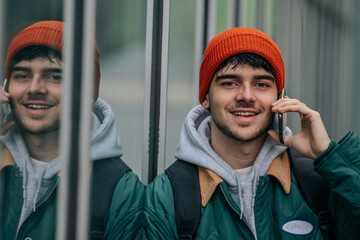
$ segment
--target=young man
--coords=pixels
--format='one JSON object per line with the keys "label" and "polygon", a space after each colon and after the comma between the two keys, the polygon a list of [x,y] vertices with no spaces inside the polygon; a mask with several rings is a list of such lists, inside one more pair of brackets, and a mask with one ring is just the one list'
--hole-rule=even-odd
{"label": "young man", "polygon": [[[358,154],[352,157],[341,154],[341,150],[351,149],[352,145],[358,147],[351,154],[360,153],[358,137],[351,132],[340,145],[330,140],[318,113],[310,109],[298,100],[287,98],[277,100],[284,86],[285,78],[284,65],[280,51],[274,42],[263,33],[255,29],[245,28],[234,28],[221,33],[211,40],[204,54],[200,70],[199,99],[201,104],[193,108],[186,118],[175,157],[179,160],[164,173],[156,178],[146,189],[144,210],[145,228],[144,234],[149,239],[323,239],[324,237],[319,225],[318,217],[306,202],[290,165],[290,152],[287,147],[292,148],[304,156],[314,159],[315,170],[327,181],[331,191],[329,206],[333,218],[336,235],[341,239],[359,239],[360,193],[353,193],[351,189],[360,190],[360,162],[355,160]],[[279,145],[278,124],[276,112],[298,112],[302,120],[302,131],[293,136],[290,129],[286,127],[284,145]],[[191,213],[197,210],[179,209],[175,213],[175,206],[187,201],[190,209],[200,201],[199,220],[197,224],[195,215]],[[198,194],[186,194],[193,184],[198,186]],[[180,179],[168,170],[172,168],[176,172],[185,171]],[[178,216],[190,214],[190,218],[180,223]],[[187,185],[183,184],[185,178],[190,178],[193,182]],[[174,188],[183,189],[177,193]]]}
{"label": "young man", "polygon": [[[57,186],[61,176],[61,159],[59,149],[62,74],[63,64],[62,59],[64,23],[56,21],[41,21],[30,26],[18,34],[12,41],[9,47],[6,62],[6,73],[7,83],[5,90],[1,90],[2,101],[9,103],[11,110],[6,117],[8,122],[14,121],[15,123],[0,140],[3,146],[3,153],[1,171],[1,183],[4,188],[2,192],[4,197],[0,222],[0,239],[54,239],[56,231]],[[96,230],[104,231],[105,239],[134,239],[141,226],[144,187],[137,177],[121,160],[122,152],[113,113],[109,105],[98,97],[100,74],[99,53],[95,42],[95,62],[94,105],[92,117],[91,161],[93,161],[94,183],[104,182],[102,178],[111,179],[110,174],[118,174],[111,168],[124,172],[115,183],[110,196],[103,196],[101,192],[92,193],[92,196],[106,197],[111,203],[105,210],[106,219],[99,219],[104,222],[103,230],[96,222]],[[95,171],[104,170],[104,166],[108,166],[105,175],[95,175]],[[95,205],[106,204],[92,199]],[[103,185],[97,191],[102,191]]]}

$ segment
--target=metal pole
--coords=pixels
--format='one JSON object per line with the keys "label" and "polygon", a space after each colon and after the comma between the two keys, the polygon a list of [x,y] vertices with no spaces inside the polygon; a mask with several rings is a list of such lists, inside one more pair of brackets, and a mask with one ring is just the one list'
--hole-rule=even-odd
{"label": "metal pole", "polygon": [[150,182],[156,177],[158,165],[159,135],[160,111],[161,82],[162,66],[162,52],[163,30],[163,22],[164,0],[154,0],[153,9],[152,49],[151,58],[151,77],[150,96],[149,133],[149,161],[148,182]]}
{"label": "metal pole", "polygon": [[[6,11],[5,9],[6,5],[5,0],[0,0],[0,68],[1,84],[3,84],[4,70],[3,70],[5,65],[4,61],[5,57],[5,43],[4,38],[5,34],[6,16],[5,17]],[[2,216],[4,205],[3,207],[4,199],[4,190],[5,184],[3,180],[2,182],[2,176],[0,173],[0,226],[2,226],[1,222],[3,218]],[[3,111],[0,111],[0,123],[3,123],[2,122],[4,115]],[[0,168],[2,165],[2,158],[0,158]],[[2,147],[0,150],[0,154],[2,157]],[[7,107],[2,105],[1,103],[0,108]],[[1,233],[0,236],[1,238]]]}
{"label": "metal pole", "polygon": [[161,58],[161,73],[160,96],[160,105],[159,128],[159,147],[158,168],[158,172],[164,171],[166,162],[165,158],[166,148],[166,131],[167,119],[166,121],[167,113],[167,94],[168,72],[168,60],[169,38],[170,11],[170,0],[164,0],[163,5],[163,20],[162,35]]}
{"label": "metal pole", "polygon": [[[87,110],[82,110],[82,104],[87,104],[83,101],[89,97],[82,97],[83,93],[82,88],[89,88],[81,82],[84,78],[84,65],[83,58],[87,55],[84,52],[84,23],[86,14],[84,14],[84,0],[79,0],[75,1],[67,0],[65,2],[64,13],[66,25],[64,43],[64,80],[62,88],[62,109],[60,143],[61,156],[63,161],[62,179],[60,184],[59,195],[58,222],[57,239],[68,240],[78,239],[78,236],[84,236],[80,233],[76,232],[84,226],[77,221],[82,218],[78,217],[79,199],[78,190],[79,192],[79,179],[83,178],[83,163],[80,159],[85,157],[82,151],[85,151],[79,141],[84,141],[82,131],[83,119],[89,118],[88,116],[80,117]],[[90,34],[91,30],[85,30],[85,34]],[[95,39],[92,36],[91,41]],[[88,139],[85,142],[87,145]],[[85,231],[84,229],[79,231]]]}
{"label": "metal pole", "polygon": [[149,117],[150,115],[150,106],[151,84],[152,58],[152,50],[153,30],[152,32],[153,26],[153,21],[154,15],[153,17],[154,0],[148,0],[147,3],[146,39],[146,45],[145,68],[145,77],[144,100],[144,133],[143,150],[142,175],[142,179],[146,185],[149,177],[149,142],[148,138],[150,130],[149,131],[150,121]]}
{"label": "metal pole", "polygon": [[94,75],[95,57],[95,51],[94,42],[95,38],[96,10],[96,0],[87,0],[84,7],[83,38],[82,40],[83,44],[82,60],[83,66],[82,65],[81,84],[82,84],[81,95],[82,99],[80,119],[80,139],[79,146],[80,144],[79,181],[77,211],[77,227],[78,225],[76,239],[88,239],[89,226],[90,186],[90,177],[89,179],[92,164],[89,163],[91,158],[90,153],[91,127],[91,116],[93,104]]}
{"label": "metal pole", "polygon": [[195,25],[194,56],[194,62],[195,68],[194,66],[193,88],[193,105],[199,104],[198,103],[198,97],[199,77],[199,72],[203,54],[204,52],[204,40],[206,35],[205,18],[205,11],[206,13],[205,4],[205,0],[197,0],[196,2],[195,21]]}

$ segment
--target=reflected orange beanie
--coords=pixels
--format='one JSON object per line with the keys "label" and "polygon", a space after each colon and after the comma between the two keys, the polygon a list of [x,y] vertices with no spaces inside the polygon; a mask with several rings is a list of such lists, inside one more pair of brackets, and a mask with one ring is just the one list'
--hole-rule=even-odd
{"label": "reflected orange beanie", "polygon": [[251,28],[233,28],[223,32],[214,37],[209,43],[205,51],[200,69],[199,94],[199,100],[201,104],[204,100],[211,82],[216,70],[223,61],[232,56],[242,53],[252,53],[257,54],[265,58],[272,67],[275,73],[276,84],[278,93],[280,93],[285,84],[285,68],[281,53],[279,49],[272,39],[271,39],[261,31]]}
{"label": "reflected orange beanie", "polygon": [[[39,45],[48,47],[53,49],[61,53],[63,52],[63,45],[64,23],[57,21],[42,21],[34,24],[28,27],[19,33],[12,41],[8,49],[5,66],[6,76],[7,79],[10,80],[11,66],[11,62],[14,57],[18,52],[27,47],[35,45]],[[94,91],[94,99],[97,99],[99,90],[100,72],[99,51],[95,40],[95,53],[96,71]]]}

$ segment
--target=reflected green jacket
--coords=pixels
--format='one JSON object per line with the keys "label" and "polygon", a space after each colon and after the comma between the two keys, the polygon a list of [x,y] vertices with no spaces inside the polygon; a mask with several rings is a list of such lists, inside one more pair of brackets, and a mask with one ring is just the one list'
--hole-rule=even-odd
{"label": "reflected green jacket", "polygon": [[[255,200],[254,214],[255,214],[256,233],[252,233],[245,220],[241,217],[239,209],[229,193],[226,183],[213,172],[202,167],[198,167],[202,203],[200,224],[198,228],[196,239],[255,239],[254,234],[260,239],[272,239],[276,240],[287,239],[323,239],[319,227],[317,215],[311,210],[301,195],[298,185],[291,171],[287,150],[274,160],[265,176],[260,177]],[[340,239],[360,239],[360,150],[359,137],[351,132],[338,144],[332,141],[328,149],[314,161],[315,169],[326,179],[331,189],[330,206],[335,222],[335,231]],[[144,208],[144,236],[148,239],[178,239],[176,225],[172,190],[167,174],[161,174],[146,188]],[[300,233],[296,231],[300,225],[304,228]]]}
{"label": "reflected green jacket", "polygon": [[[1,215],[0,236],[0,240],[17,239],[21,239],[46,240],[55,239],[56,229],[56,207],[58,206],[56,197],[57,193],[57,188],[60,178],[59,176],[55,176],[46,194],[37,202],[35,211],[29,216],[21,226],[16,237],[17,228],[21,212],[23,202],[22,177],[18,167],[13,162],[10,152],[5,150],[1,170],[1,177],[0,182],[3,188],[1,193],[4,199]],[[133,172],[129,171],[123,175],[117,184],[112,199],[105,235],[106,239],[135,239],[141,227],[141,221],[142,215],[144,186]]]}

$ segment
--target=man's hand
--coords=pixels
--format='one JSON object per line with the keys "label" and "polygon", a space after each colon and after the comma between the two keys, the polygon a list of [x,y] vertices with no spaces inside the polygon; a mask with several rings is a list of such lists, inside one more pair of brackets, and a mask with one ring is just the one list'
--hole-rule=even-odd
{"label": "man's hand", "polygon": [[[3,89],[1,85],[0,87],[0,102],[3,103],[9,103],[10,95],[10,94]],[[14,125],[15,125],[15,122],[13,121],[9,121],[11,122],[7,122],[2,125],[0,131],[0,135],[5,135],[10,128]],[[7,114],[5,113],[3,113],[3,115]],[[1,116],[4,117],[6,117],[5,116]]]}
{"label": "man's hand", "polygon": [[[298,112],[300,116],[301,120],[301,131],[294,136],[290,136],[284,137],[284,143],[283,145],[292,148],[304,156],[314,159],[327,149],[331,141],[328,135],[319,113],[309,108],[303,103],[296,99],[291,99],[286,97],[277,101],[272,104],[272,111],[280,113],[291,112]],[[269,130],[268,133],[274,140],[276,144],[281,145],[279,139],[278,133],[273,130]]]}
{"label": "man's hand", "polygon": [[0,102],[4,103],[8,103],[10,98],[10,94],[7,92],[0,86]]}

